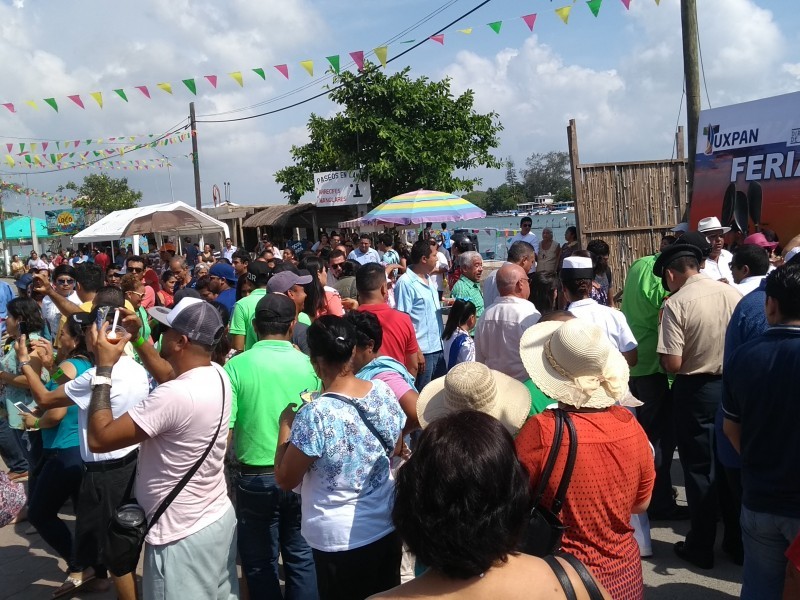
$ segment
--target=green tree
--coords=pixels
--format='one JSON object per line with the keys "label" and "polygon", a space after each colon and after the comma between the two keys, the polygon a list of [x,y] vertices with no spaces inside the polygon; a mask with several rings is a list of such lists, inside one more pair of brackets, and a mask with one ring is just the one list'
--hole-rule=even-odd
{"label": "green tree", "polygon": [[73,208],[83,208],[87,216],[87,222],[92,222],[102,216],[118,210],[128,209],[137,207],[142,197],[142,192],[136,191],[129,187],[127,178],[115,179],[102,172],[102,174],[88,174],[80,185],[73,182],[58,187],[58,191],[70,190],[77,193],[77,197],[73,202]]}
{"label": "green tree", "polygon": [[314,189],[313,173],[334,170],[358,170],[371,181],[373,202],[377,204],[395,195],[422,188],[447,192],[470,191],[481,182],[480,178],[454,175],[454,171],[464,171],[481,166],[500,169],[501,163],[490,153],[498,144],[497,133],[503,129],[495,113],[479,114],[473,110],[474,93],[470,90],[457,97],[451,93],[449,78],[437,83],[426,78],[410,79],[408,68],[389,77],[377,66],[368,63],[361,74],[345,72],[335,76],[330,98],[343,108],[329,119],[312,114],[308,122],[309,143],[291,148],[294,164],[278,171],[274,176],[291,203],[297,203],[303,194]]}
{"label": "green tree", "polygon": [[518,203],[514,196],[514,190],[505,183],[495,188],[488,188],[482,208],[489,214],[510,210],[516,210]]}
{"label": "green tree", "polygon": [[556,203],[560,203],[569,202],[573,200],[573,191],[571,187],[563,187],[555,193],[554,199]]}
{"label": "green tree", "polygon": [[561,151],[551,151],[546,153],[534,153],[526,161],[526,168],[523,172],[525,198],[529,201],[533,201],[535,197],[550,193],[555,193],[564,188],[571,188],[571,178],[569,158],[568,153]]}
{"label": "green tree", "polygon": [[487,192],[480,190],[475,190],[462,195],[463,198],[481,208],[486,210],[485,206],[486,202]]}

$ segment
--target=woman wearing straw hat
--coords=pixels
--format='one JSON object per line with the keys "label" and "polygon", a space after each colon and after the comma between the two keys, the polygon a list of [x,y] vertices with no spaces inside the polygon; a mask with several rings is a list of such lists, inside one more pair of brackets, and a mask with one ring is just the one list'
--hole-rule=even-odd
{"label": "woman wearing straw hat", "polygon": [[[630,523],[632,514],[644,512],[649,504],[655,476],[652,453],[646,435],[632,414],[626,409],[616,405],[626,394],[629,372],[625,358],[608,340],[603,330],[580,319],[564,322],[544,322],[531,327],[522,337],[520,351],[523,364],[537,387],[569,413],[576,428],[578,448],[574,469],[560,517],[567,528],[562,539],[562,548],[586,564],[614,599],[639,599],[644,595],[640,554]],[[517,455],[530,472],[532,485],[537,483],[550,450],[555,431],[555,418],[550,410],[529,419],[516,438]],[[562,448],[544,495],[545,506],[552,502],[567,458],[568,435],[563,435]]]}

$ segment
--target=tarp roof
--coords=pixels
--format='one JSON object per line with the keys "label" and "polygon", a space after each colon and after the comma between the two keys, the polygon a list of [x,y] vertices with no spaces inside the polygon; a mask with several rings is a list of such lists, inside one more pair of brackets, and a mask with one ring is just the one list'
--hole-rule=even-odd
{"label": "tarp roof", "polygon": [[295,205],[279,205],[271,206],[257,212],[245,220],[241,225],[246,228],[285,226],[291,216],[315,209],[315,205],[310,203],[304,203]]}
{"label": "tarp roof", "polygon": [[[22,239],[31,240],[31,217],[25,216],[18,217],[7,219],[4,224],[5,230],[5,236],[7,241],[16,241]],[[37,237],[41,239],[53,237],[48,232],[45,219],[38,218],[34,218],[37,235]]]}
{"label": "tarp roof", "polygon": [[73,242],[84,243],[113,240],[150,233],[169,233],[179,235],[222,232],[225,237],[229,237],[229,230],[226,224],[182,202],[173,202],[158,204],[113,212],[74,236]]}

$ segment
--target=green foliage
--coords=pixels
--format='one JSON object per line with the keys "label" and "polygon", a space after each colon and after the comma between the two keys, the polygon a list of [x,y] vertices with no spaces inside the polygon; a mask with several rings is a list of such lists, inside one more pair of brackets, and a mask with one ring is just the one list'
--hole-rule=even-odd
{"label": "green foliage", "polygon": [[463,198],[481,208],[485,209],[485,203],[487,195],[486,191],[479,190],[475,190],[462,195]]}
{"label": "green foliage", "polygon": [[494,112],[482,116],[473,110],[474,93],[470,90],[458,97],[451,95],[449,78],[436,83],[424,77],[413,80],[408,76],[409,68],[390,76],[377,66],[367,63],[361,74],[344,72],[334,77],[334,85],[329,96],[344,109],[328,119],[312,114],[308,122],[309,144],[292,147],[291,154],[295,164],[280,170],[274,176],[291,203],[297,203],[303,194],[313,190],[313,173],[334,170],[361,170],[363,176],[371,179],[373,203],[378,204],[395,195],[422,188],[447,192],[470,191],[481,182],[480,178],[454,175],[454,171],[462,172],[481,166],[498,169],[502,165],[490,152],[498,145],[497,134],[503,129]]}
{"label": "green foliage", "polygon": [[571,194],[571,178],[569,158],[568,153],[560,151],[552,151],[545,153],[534,153],[526,161],[526,168],[523,172],[525,198],[529,201],[533,201],[536,196],[551,193],[555,194],[565,188],[569,189]]}
{"label": "green foliage", "polygon": [[516,210],[517,206],[520,201],[517,195],[517,190],[505,183],[496,188],[490,188],[487,190],[483,208],[488,214],[496,213],[501,211]]}
{"label": "green foliage", "polygon": [[66,190],[76,191],[78,197],[73,202],[73,207],[86,209],[87,215],[104,215],[115,211],[133,208],[137,207],[142,197],[142,192],[132,190],[128,185],[127,178],[115,179],[102,172],[102,174],[91,174],[85,177],[81,185],[71,182],[57,188],[60,193]]}
{"label": "green foliage", "polygon": [[554,196],[555,202],[559,203],[568,202],[573,200],[573,191],[571,187],[563,187],[556,192]]}

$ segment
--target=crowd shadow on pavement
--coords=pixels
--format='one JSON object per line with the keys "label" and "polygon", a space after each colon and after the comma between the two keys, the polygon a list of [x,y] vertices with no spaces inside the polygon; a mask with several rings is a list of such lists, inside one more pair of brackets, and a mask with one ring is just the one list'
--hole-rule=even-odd
{"label": "crowd shadow on pavement", "polygon": [[709,589],[701,584],[693,583],[676,583],[678,582],[661,585],[656,588],[645,588],[644,598],[647,600],[669,600],[693,598],[702,598],[705,600],[728,600],[737,597],[722,591]]}

